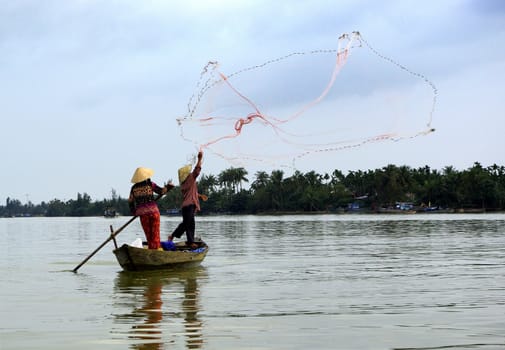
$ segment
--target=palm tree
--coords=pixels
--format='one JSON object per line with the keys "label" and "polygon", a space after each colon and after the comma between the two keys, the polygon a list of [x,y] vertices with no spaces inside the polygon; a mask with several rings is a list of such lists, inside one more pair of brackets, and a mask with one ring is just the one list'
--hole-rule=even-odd
{"label": "palm tree", "polygon": [[219,173],[218,178],[218,182],[220,186],[225,188],[226,189],[231,190],[233,185],[233,178],[230,170],[231,168],[230,169],[226,169]]}
{"label": "palm tree", "polygon": [[241,167],[239,168],[235,168],[231,167],[223,171],[219,174],[218,179],[219,183],[227,189],[232,190],[233,193],[237,193],[240,190],[242,190],[242,181],[248,182],[248,180],[245,176],[249,173],[245,169]]}
{"label": "palm tree", "polygon": [[390,205],[397,201],[401,200],[401,197],[403,193],[399,170],[396,166],[392,164],[377,170],[375,175],[376,181],[376,185],[378,197],[381,204],[386,204]]}
{"label": "palm tree", "polygon": [[273,170],[270,176],[270,181],[269,192],[273,209],[279,210],[283,210],[284,204],[283,197],[283,178],[284,172],[281,170]]}
{"label": "palm tree", "polygon": [[463,199],[463,195],[460,190],[461,173],[456,170],[453,166],[447,166],[442,170],[441,187],[441,198],[444,198],[440,204],[443,206],[454,208],[461,207]]}
{"label": "palm tree", "polygon": [[202,175],[198,184],[199,188],[202,193],[208,193],[210,194],[215,192],[216,191],[216,187],[218,184],[218,179],[213,175]]}
{"label": "palm tree", "polygon": [[249,182],[249,180],[245,176],[249,173],[242,167],[238,168],[233,168],[233,176],[236,193],[237,192],[242,190],[242,182]]}
{"label": "palm tree", "polygon": [[268,174],[264,171],[258,171],[255,176],[256,177],[255,181],[251,185],[251,196],[252,194],[251,203],[251,207],[253,212],[270,210],[270,200],[268,192],[268,187],[270,179]]}
{"label": "palm tree", "polygon": [[264,171],[257,171],[255,175],[255,181],[251,184],[251,188],[255,191],[266,187],[270,179],[269,180],[269,175]]}

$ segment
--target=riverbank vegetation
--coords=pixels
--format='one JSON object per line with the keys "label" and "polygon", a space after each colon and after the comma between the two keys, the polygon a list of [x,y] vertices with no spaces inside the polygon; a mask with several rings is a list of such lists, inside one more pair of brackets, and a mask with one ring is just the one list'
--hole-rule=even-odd
{"label": "riverbank vegetation", "polygon": [[[441,170],[432,169],[428,166],[417,168],[405,166],[388,165],[379,169],[363,171],[351,171],[345,174],[339,170],[322,174],[312,171],[305,173],[297,171],[287,178],[282,170],[275,170],[270,173],[259,171],[250,179],[245,168],[229,168],[216,175],[202,173],[199,182],[199,191],[208,196],[208,200],[202,203],[202,214],[235,214],[331,212],[362,211],[377,212],[384,208],[428,210],[450,209],[459,210],[500,211],[505,209],[505,167],[494,164],[486,167],[477,162],[471,168],[460,171],[449,165]],[[65,201],[56,199],[38,204],[28,203],[22,204],[20,200],[11,198],[6,199],[5,205],[0,205],[0,216],[100,216],[106,214],[130,215],[127,200],[119,195],[112,189],[110,199],[94,200],[86,193],[78,193],[76,199]],[[182,199],[178,186],[158,202],[162,214],[176,213]]]}

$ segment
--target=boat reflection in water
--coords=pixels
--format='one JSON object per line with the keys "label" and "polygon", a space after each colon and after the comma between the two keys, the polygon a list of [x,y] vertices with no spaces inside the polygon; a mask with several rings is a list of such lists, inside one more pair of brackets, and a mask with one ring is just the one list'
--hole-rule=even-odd
{"label": "boat reflection in water", "polygon": [[[116,278],[115,289],[115,309],[119,310],[114,316],[115,324],[121,329],[115,329],[112,333],[125,333],[130,348],[137,349],[163,349],[168,344],[181,346],[181,342],[185,342],[188,349],[199,349],[203,346],[202,329],[202,322],[198,319],[199,301],[198,279],[206,279],[206,272],[204,267],[198,267],[193,269],[181,270],[165,270],[134,272],[120,272]],[[123,313],[125,309],[130,311]],[[124,331],[126,325],[128,330]]]}

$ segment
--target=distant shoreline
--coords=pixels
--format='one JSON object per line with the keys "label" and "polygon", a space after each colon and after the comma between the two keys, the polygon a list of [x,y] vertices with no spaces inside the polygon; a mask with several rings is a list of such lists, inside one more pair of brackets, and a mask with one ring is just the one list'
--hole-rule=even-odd
{"label": "distant shoreline", "polygon": [[[237,216],[241,215],[260,216],[274,216],[303,215],[376,215],[396,215],[435,214],[482,214],[505,213],[505,210],[488,208],[458,208],[454,209],[450,208],[441,209],[427,210],[419,208],[408,210],[381,208],[380,210],[374,210],[363,208],[351,210],[340,208],[341,209],[317,211],[266,211],[253,213],[239,212],[241,213],[225,212],[201,212],[197,215],[206,217],[213,216]],[[56,216],[34,215],[21,215],[3,216],[1,218],[22,218],[45,217],[97,217],[112,218],[131,217],[131,215],[125,215],[105,216],[97,215],[75,216]],[[161,217],[178,217],[182,214],[173,212],[167,213],[161,213]]]}

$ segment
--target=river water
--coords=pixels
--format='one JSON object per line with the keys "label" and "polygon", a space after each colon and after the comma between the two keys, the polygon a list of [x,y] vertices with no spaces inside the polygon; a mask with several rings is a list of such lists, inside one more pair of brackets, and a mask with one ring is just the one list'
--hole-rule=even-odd
{"label": "river water", "polygon": [[[214,217],[197,217],[197,231],[210,246],[210,251],[200,268],[180,271],[123,273],[112,255],[112,241],[75,273],[71,271],[108,237],[110,225],[119,229],[129,218],[0,218],[0,349],[398,349],[505,349],[505,214],[416,214],[409,215],[226,216]],[[139,222],[135,221],[118,235],[118,243],[130,242],[143,235]],[[163,238],[180,222],[178,217],[161,217]]]}

